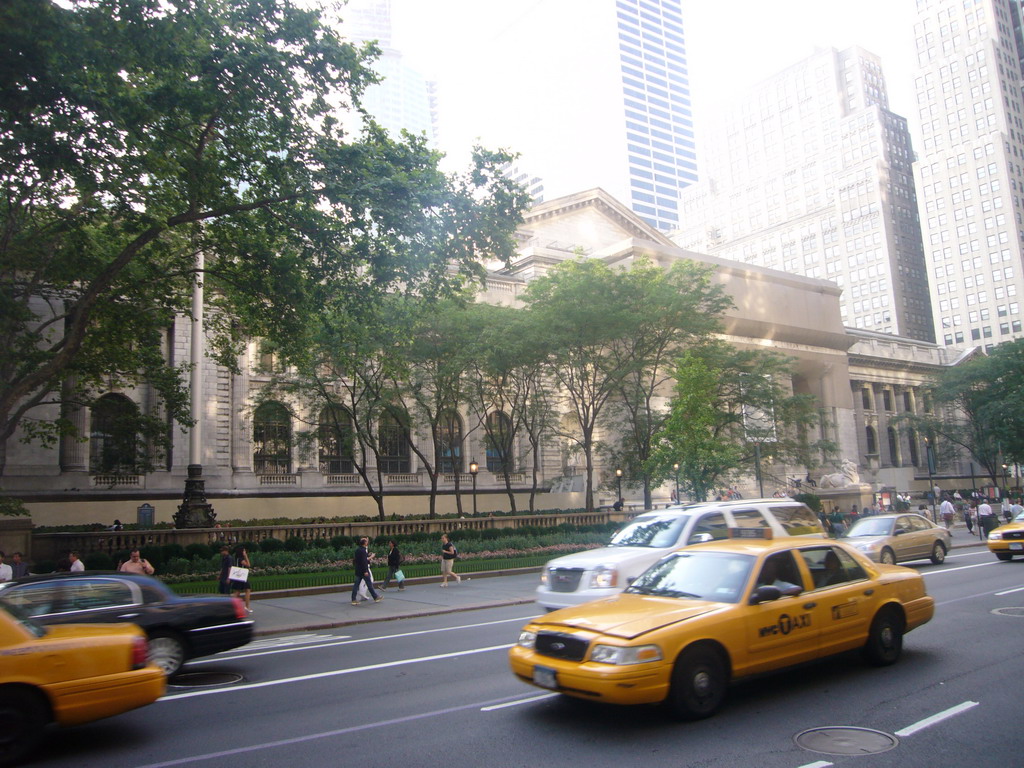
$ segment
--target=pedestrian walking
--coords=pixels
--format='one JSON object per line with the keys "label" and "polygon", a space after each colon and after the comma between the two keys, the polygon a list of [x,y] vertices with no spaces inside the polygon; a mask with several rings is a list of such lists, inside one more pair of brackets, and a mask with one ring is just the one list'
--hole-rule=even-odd
{"label": "pedestrian walking", "polygon": [[977,507],[978,524],[981,532],[987,534],[997,527],[998,520],[987,500],[983,500]]}
{"label": "pedestrian walking", "polygon": [[227,595],[231,593],[229,577],[230,569],[233,564],[229,549],[227,545],[220,546],[220,569],[218,581],[218,590],[219,594]]}
{"label": "pedestrian walking", "polygon": [[355,606],[359,605],[358,593],[361,584],[365,584],[368,592],[375,602],[380,602],[383,598],[374,589],[370,567],[370,555],[368,549],[368,537],[361,537],[358,541],[358,545],[355,551],[353,559],[355,576],[352,587],[351,598],[351,604]]}
{"label": "pedestrian walking", "polygon": [[447,587],[447,583],[450,576],[455,578],[457,584],[461,583],[462,577],[454,573],[453,569],[455,561],[458,556],[458,551],[455,545],[450,541],[448,534],[443,534],[441,538],[441,572],[442,580],[441,587]]}
{"label": "pedestrian walking", "polygon": [[940,507],[940,512],[945,528],[950,531],[950,535],[952,536],[952,529],[955,513],[955,509],[951,500],[950,500],[948,496],[942,499]]}
{"label": "pedestrian walking", "polygon": [[[1021,504],[1020,498],[1016,498],[1010,508],[1011,516],[1011,520],[1015,520],[1020,515],[1024,512],[1024,505]],[[19,556],[19,553],[14,553],[15,561],[16,563]],[[15,577],[17,577],[17,569],[15,569]]]}
{"label": "pedestrian walking", "polygon": [[845,522],[845,516],[839,507],[835,507],[829,516],[833,535],[837,538],[842,536],[846,529]]}
{"label": "pedestrian walking", "polygon": [[[246,611],[251,614],[251,586],[247,577],[244,581],[238,580],[231,580],[231,588],[235,597],[241,597],[244,601]],[[232,565],[238,568],[246,569],[248,578],[248,570],[252,567],[247,554],[246,548],[240,544],[235,549]]]}
{"label": "pedestrian walking", "polygon": [[392,578],[396,579],[400,591],[404,590],[404,574],[401,569],[401,565],[404,558],[398,548],[397,543],[393,540],[389,540],[388,544],[389,548],[388,555],[388,569],[386,577],[382,586],[383,591],[387,589]]}
{"label": "pedestrian walking", "polygon": [[975,502],[972,501],[962,506],[962,513],[965,524],[968,530],[969,535],[973,535],[974,521],[975,523],[974,509],[973,509]]}

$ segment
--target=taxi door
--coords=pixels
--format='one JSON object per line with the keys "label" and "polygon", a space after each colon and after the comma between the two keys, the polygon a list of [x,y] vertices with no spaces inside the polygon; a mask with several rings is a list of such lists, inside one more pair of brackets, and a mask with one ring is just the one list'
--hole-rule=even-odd
{"label": "taxi door", "polygon": [[[754,673],[798,663],[813,658],[817,655],[819,629],[808,605],[807,586],[791,550],[774,553],[766,558],[748,596],[745,622],[747,658],[745,673]],[[756,589],[762,585],[775,585],[785,592],[800,592],[752,605],[749,600]]]}
{"label": "taxi door", "polygon": [[820,655],[827,655],[863,645],[878,604],[876,585],[869,580],[868,575],[856,560],[840,547],[826,546],[802,548],[799,553],[814,585],[812,591],[805,595],[807,605],[813,616],[813,620],[819,631]]}

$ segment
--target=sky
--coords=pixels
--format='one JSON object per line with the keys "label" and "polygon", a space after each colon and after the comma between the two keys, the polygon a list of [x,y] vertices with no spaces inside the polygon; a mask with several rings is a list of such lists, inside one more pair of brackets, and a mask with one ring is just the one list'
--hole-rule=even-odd
{"label": "sky", "polygon": [[[699,138],[702,116],[710,115],[763,79],[810,55],[818,47],[845,48],[856,44],[880,56],[889,92],[891,111],[908,118],[915,146],[918,138],[912,83],[914,60],[913,40],[914,0],[683,0],[684,27],[696,126]],[[441,148],[452,153],[457,149],[443,144],[444,137],[464,137],[473,131],[473,98],[445,89],[445,81],[454,81],[460,69],[483,65],[473,51],[497,31],[537,4],[560,0],[391,0],[395,47],[422,71],[439,82]],[[515,66],[515,62],[501,62],[490,66]],[[526,40],[523,55],[530,51]]]}

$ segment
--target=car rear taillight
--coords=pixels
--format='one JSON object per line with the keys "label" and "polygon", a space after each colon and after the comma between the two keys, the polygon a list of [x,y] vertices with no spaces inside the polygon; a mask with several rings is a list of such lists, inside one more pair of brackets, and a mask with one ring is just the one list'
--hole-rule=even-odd
{"label": "car rear taillight", "polygon": [[131,656],[131,661],[132,669],[140,669],[146,666],[148,662],[148,640],[144,637],[135,637],[133,641]]}
{"label": "car rear taillight", "polygon": [[248,613],[243,602],[240,598],[234,597],[232,599],[235,611],[235,615],[237,619],[244,619],[248,618]]}

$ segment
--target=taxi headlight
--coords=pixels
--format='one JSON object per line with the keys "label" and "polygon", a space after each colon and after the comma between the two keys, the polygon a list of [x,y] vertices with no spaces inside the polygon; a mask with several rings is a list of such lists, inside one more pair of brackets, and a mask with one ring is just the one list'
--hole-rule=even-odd
{"label": "taxi headlight", "polygon": [[596,644],[591,653],[591,661],[599,663],[618,665],[629,665],[658,661],[663,658],[660,648],[655,645],[646,645],[631,647],[625,647]]}
{"label": "taxi headlight", "polygon": [[528,630],[523,630],[520,634],[518,641],[519,646],[529,649],[535,649],[536,633]]}
{"label": "taxi headlight", "polygon": [[989,541],[997,541],[1002,540],[1002,533],[997,531],[993,531],[989,533],[988,538]]}
{"label": "taxi headlight", "polygon": [[607,588],[616,587],[618,582],[618,576],[616,568],[605,566],[598,566],[595,570],[591,578],[591,588]]}

